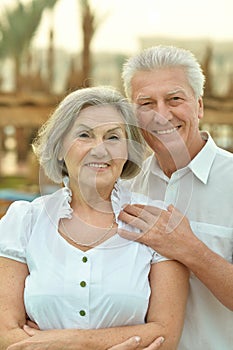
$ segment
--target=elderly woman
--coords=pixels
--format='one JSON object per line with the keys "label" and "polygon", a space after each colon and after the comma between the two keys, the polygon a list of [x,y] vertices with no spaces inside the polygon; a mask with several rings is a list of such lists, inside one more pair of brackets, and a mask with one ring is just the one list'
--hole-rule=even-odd
{"label": "elderly woman", "polygon": [[[139,171],[143,156],[141,135],[135,124],[134,114],[130,104],[114,89],[103,87],[79,89],[68,95],[61,103],[40,131],[33,148],[47,176],[56,183],[64,182],[64,186],[52,194],[42,196],[31,202],[19,201],[12,204],[7,213],[0,222],[0,263],[1,275],[0,298],[0,349],[18,350],[49,349],[57,350],[64,349],[109,349],[137,335],[141,340],[137,348],[141,350],[161,335],[166,339],[161,348],[175,350],[181,334],[188,291],[188,273],[184,266],[161,256],[145,245],[127,240],[118,235],[118,228],[123,228],[124,224],[117,217],[124,204],[136,202],[155,204],[135,194],[122,191],[118,179],[123,178],[127,179],[136,175]],[[28,318],[36,324],[39,330],[31,329],[25,326]]]}

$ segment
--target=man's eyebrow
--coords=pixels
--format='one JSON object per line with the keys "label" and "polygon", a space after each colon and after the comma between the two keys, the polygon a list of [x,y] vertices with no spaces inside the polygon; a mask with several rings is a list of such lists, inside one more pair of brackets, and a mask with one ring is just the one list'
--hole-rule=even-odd
{"label": "man's eyebrow", "polygon": [[185,91],[184,90],[179,88],[179,89],[174,90],[167,92],[168,97],[169,95],[173,95],[177,93],[185,93]]}
{"label": "man's eyebrow", "polygon": [[140,95],[135,99],[138,101],[142,100],[151,99],[151,96],[146,96]]}

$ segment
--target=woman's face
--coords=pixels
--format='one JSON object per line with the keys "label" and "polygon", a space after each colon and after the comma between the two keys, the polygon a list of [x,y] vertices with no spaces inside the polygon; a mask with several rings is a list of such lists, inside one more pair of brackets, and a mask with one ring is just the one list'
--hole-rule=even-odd
{"label": "woman's face", "polygon": [[63,146],[63,151],[64,159],[70,179],[70,185],[79,187],[83,185],[97,188],[108,188],[113,187],[116,181],[120,177],[124,165],[128,157],[126,134],[124,123],[121,114],[113,107],[109,105],[90,106],[83,109],[79,114],[72,128],[64,139]]}

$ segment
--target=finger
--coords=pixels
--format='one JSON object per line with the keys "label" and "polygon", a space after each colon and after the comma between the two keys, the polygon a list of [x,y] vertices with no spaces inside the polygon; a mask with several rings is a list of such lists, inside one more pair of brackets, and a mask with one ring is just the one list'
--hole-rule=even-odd
{"label": "finger", "polygon": [[115,346],[114,346],[107,350],[130,350],[137,349],[140,343],[140,337],[136,336],[131,338],[130,338],[124,342]]}
{"label": "finger", "polygon": [[[147,230],[157,224],[158,221],[165,223],[170,219],[171,213],[166,210],[159,208],[151,206],[147,206],[135,204],[136,205],[129,205],[125,206],[123,210],[121,212],[119,218],[123,221],[131,225],[140,229],[145,232]],[[145,222],[147,226],[144,225]],[[125,214],[127,215],[123,215],[123,213]]]}
{"label": "finger", "polygon": [[39,330],[39,328],[37,324],[30,320],[27,320],[27,323],[26,323],[29,327]]}
{"label": "finger", "polygon": [[167,212],[167,208],[165,206],[163,207],[154,206],[150,205],[134,204],[130,204],[132,205],[128,205],[125,207],[129,206],[130,207],[139,208],[144,210],[154,215],[159,216],[161,213],[166,212]]}
{"label": "finger", "polygon": [[127,204],[123,209],[123,211],[131,215],[132,216],[138,217],[139,216],[145,220],[146,221],[147,221],[147,217],[151,218],[151,214],[155,217],[157,218],[164,210],[163,209],[147,205],[135,204]]}
{"label": "finger", "polygon": [[25,332],[26,333],[30,336],[32,336],[36,334],[37,330],[28,326],[29,325],[24,325],[23,328]]}
{"label": "finger", "polygon": [[138,242],[143,243],[144,243],[143,238],[144,234],[142,232],[142,234],[130,231],[129,231],[122,229],[118,229],[118,233],[121,237],[129,240]]}
{"label": "finger", "polygon": [[148,225],[146,222],[139,217],[132,216],[127,213],[126,213],[123,211],[121,211],[118,217],[122,222],[138,229],[141,231],[143,231],[147,229]]}
{"label": "finger", "polygon": [[182,219],[186,219],[185,216],[185,215],[172,205],[170,205],[168,206],[168,210],[171,214],[171,216],[169,222],[169,232],[176,229],[181,223],[184,220]]}
{"label": "finger", "polygon": [[142,350],[154,350],[159,349],[162,344],[165,340],[164,337],[160,337],[158,338],[152,343],[147,347]]}

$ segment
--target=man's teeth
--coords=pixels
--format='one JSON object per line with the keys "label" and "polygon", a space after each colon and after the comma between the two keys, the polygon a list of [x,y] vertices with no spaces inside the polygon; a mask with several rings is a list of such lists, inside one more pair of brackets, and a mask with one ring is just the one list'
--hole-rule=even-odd
{"label": "man's teeth", "polygon": [[179,128],[177,127],[175,128],[164,130],[157,130],[156,133],[158,134],[162,134],[160,135],[165,134],[169,134],[174,132]]}
{"label": "man's teeth", "polygon": [[108,164],[104,163],[99,164],[101,163],[88,163],[87,166],[92,167],[100,168],[104,168],[108,167]]}

